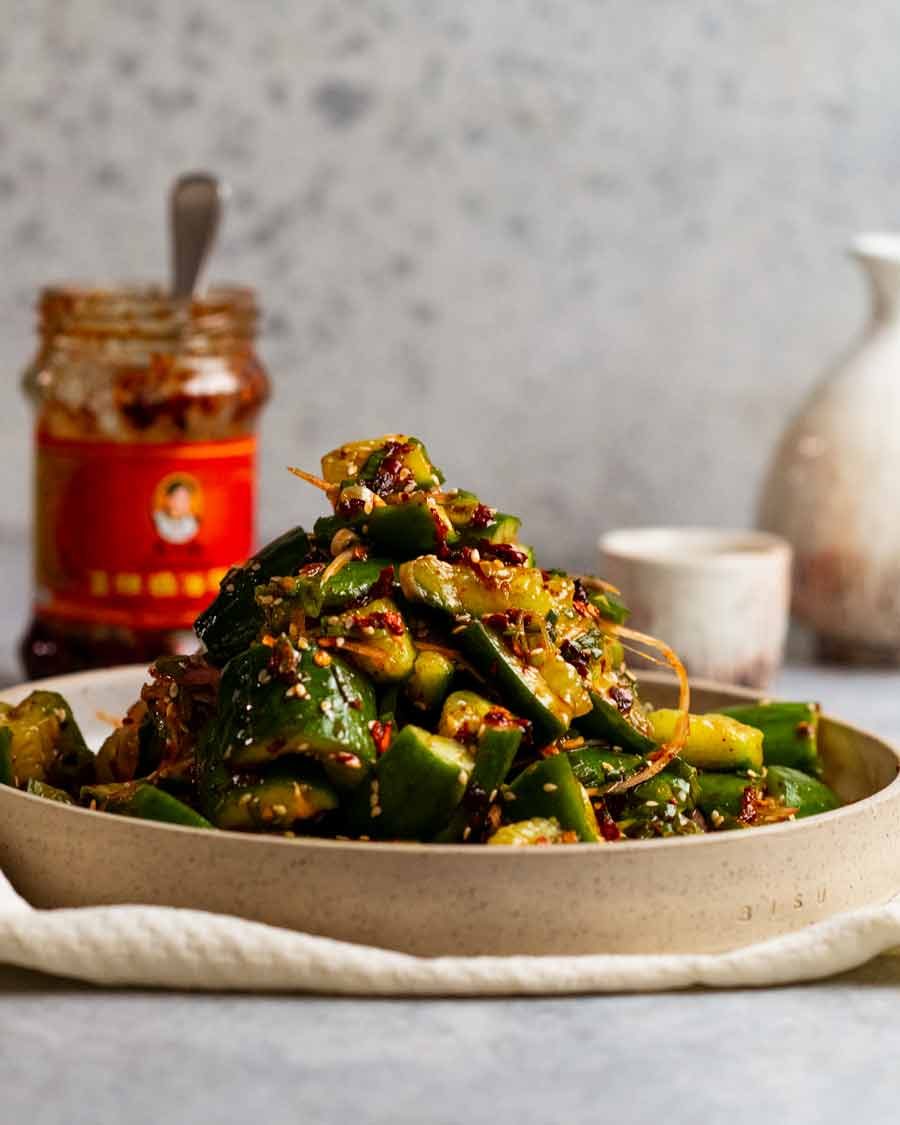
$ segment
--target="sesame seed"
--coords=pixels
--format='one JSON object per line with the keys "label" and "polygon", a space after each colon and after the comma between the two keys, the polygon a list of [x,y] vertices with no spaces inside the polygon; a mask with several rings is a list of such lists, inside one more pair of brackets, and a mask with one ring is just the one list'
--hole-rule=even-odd
{"label": "sesame seed", "polygon": [[372,818],[376,818],[382,814],[382,808],[378,805],[374,805],[371,809],[371,814]]}
{"label": "sesame seed", "polygon": [[654,808],[658,807],[659,802],[652,800],[646,800],[644,803],[645,807]]}
{"label": "sesame seed", "polygon": [[276,815],[281,816],[285,816],[287,813],[287,807],[283,804],[279,803],[272,806],[273,811]]}
{"label": "sesame seed", "polygon": [[558,785],[552,782],[544,783],[542,787],[544,791],[549,793],[554,792],[558,790]]}
{"label": "sesame seed", "polygon": [[335,640],[336,647],[341,648],[345,645],[345,638],[342,636],[338,636]]}
{"label": "sesame seed", "polygon": [[468,774],[464,770],[460,770],[457,776],[457,780],[459,784],[464,785],[468,782]]}
{"label": "sesame seed", "polygon": [[465,827],[462,838],[464,842],[470,838],[472,830],[470,825]]}

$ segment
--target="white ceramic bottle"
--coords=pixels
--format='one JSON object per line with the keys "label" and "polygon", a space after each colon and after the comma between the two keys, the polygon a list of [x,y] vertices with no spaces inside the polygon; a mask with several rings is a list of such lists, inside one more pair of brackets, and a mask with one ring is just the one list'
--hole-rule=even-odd
{"label": "white ceramic bottle", "polygon": [[774,459],[760,500],[760,526],[785,536],[793,545],[795,558],[793,600],[794,614],[814,628],[823,657],[851,661],[900,663],[900,234],[866,234],[856,239],[851,249],[868,274],[872,291],[872,316],[860,339],[820,383],[785,433]]}

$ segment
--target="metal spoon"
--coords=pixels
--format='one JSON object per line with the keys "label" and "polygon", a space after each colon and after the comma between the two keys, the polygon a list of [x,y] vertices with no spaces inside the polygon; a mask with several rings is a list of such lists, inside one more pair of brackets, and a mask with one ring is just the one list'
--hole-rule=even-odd
{"label": "metal spoon", "polygon": [[172,297],[177,300],[189,300],[197,288],[216,236],[228,190],[214,175],[204,172],[182,174],[175,182],[170,193],[170,219],[172,246]]}

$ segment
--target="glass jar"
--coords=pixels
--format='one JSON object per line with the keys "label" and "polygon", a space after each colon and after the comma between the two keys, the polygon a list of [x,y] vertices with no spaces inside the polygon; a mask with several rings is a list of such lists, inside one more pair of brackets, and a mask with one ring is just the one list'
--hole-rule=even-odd
{"label": "glass jar", "polygon": [[254,349],[258,311],[252,290],[234,287],[214,289],[190,302],[175,302],[159,288],[125,286],[107,289],[65,286],[44,289],[39,302],[39,350],[24,374],[24,389],[35,405],[34,616],[21,648],[29,678],[121,663],[147,662],[164,653],[191,651],[197,644],[190,630],[195,618],[215,594],[226,569],[251,553],[255,528],[255,431],[260,410],[269,395],[269,381]]}

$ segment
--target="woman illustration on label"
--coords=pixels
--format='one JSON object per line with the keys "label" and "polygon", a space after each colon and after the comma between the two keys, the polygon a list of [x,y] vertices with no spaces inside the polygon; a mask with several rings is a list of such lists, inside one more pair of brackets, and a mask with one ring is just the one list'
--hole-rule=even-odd
{"label": "woman illustration on label", "polygon": [[199,513],[200,490],[197,482],[190,476],[183,474],[172,474],[161,481],[155,491],[152,517],[158,534],[165,542],[178,545],[188,543],[196,537],[200,528]]}

